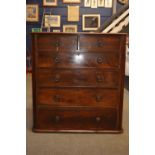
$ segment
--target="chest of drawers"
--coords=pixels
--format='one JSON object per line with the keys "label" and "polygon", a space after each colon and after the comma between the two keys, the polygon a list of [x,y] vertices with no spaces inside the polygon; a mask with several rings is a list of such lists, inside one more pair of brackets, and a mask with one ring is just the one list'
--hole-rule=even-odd
{"label": "chest of drawers", "polygon": [[32,33],[32,47],[33,69],[32,75],[33,83],[33,131],[38,132],[103,132],[117,133],[122,131],[122,117],[123,97],[124,79],[125,57],[125,50],[126,34],[79,33],[75,33],[71,34],[67,33]]}

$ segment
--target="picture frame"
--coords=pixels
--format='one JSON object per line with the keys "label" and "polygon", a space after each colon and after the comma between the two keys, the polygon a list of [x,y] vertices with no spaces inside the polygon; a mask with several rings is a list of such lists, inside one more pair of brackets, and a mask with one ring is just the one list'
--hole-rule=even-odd
{"label": "picture frame", "polygon": [[84,7],[91,7],[91,0],[84,0]]}
{"label": "picture frame", "polygon": [[29,22],[38,22],[39,20],[39,5],[37,4],[26,4],[26,21]]}
{"label": "picture frame", "polygon": [[68,21],[75,22],[79,21],[79,16],[80,18],[79,13],[79,6],[68,6]]}
{"label": "picture frame", "polygon": [[105,7],[108,8],[112,8],[113,2],[113,0],[105,0]]}
{"label": "picture frame", "polygon": [[79,3],[77,4],[81,3],[81,0],[63,0],[63,3],[77,3],[75,4]]}
{"label": "picture frame", "polygon": [[97,30],[100,26],[100,14],[84,14],[82,17],[82,30],[85,31],[93,31]]}
{"label": "picture frame", "polygon": [[43,6],[47,7],[56,6],[57,6],[58,1],[56,0],[43,0]]}
{"label": "picture frame", "polygon": [[98,0],[91,0],[91,8],[97,8],[97,4]]}
{"label": "picture frame", "polygon": [[58,29],[54,29],[53,32],[60,32],[60,30]]}
{"label": "picture frame", "polygon": [[61,16],[59,15],[45,15],[44,27],[60,27],[61,23]]}
{"label": "picture frame", "polygon": [[63,32],[66,33],[76,33],[77,31],[77,25],[63,25]]}
{"label": "picture frame", "polygon": [[98,0],[98,7],[104,7],[105,5],[105,0]]}

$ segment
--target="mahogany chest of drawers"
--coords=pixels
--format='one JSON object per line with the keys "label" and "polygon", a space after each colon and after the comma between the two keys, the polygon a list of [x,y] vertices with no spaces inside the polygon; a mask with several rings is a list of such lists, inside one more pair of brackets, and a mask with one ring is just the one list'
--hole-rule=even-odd
{"label": "mahogany chest of drawers", "polygon": [[113,34],[91,33],[32,33],[33,69],[32,75],[33,83],[33,131],[38,132],[104,132],[117,133],[122,131],[122,117],[123,97],[125,61],[125,52],[126,34]]}

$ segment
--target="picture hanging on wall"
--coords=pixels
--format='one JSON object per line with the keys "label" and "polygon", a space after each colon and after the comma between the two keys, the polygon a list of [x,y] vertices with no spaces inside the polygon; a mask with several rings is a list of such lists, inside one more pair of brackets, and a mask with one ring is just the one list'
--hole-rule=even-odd
{"label": "picture hanging on wall", "polygon": [[99,0],[91,0],[91,8],[97,8],[97,1]]}
{"label": "picture hanging on wall", "polygon": [[84,6],[87,7],[91,7],[91,0],[84,0]]}
{"label": "picture hanging on wall", "polygon": [[100,27],[100,14],[86,14],[82,16],[82,27],[83,31],[87,31],[96,30]]}
{"label": "picture hanging on wall", "polygon": [[60,32],[60,30],[56,29],[54,29],[53,32]]}
{"label": "picture hanging on wall", "polygon": [[39,8],[38,4],[27,4],[26,7],[26,21],[29,22],[38,22],[39,20]]}
{"label": "picture hanging on wall", "polygon": [[68,21],[79,21],[79,6],[68,6]]}
{"label": "picture hanging on wall", "polygon": [[60,27],[61,21],[60,23],[61,17],[58,15],[45,15],[44,27]]}
{"label": "picture hanging on wall", "polygon": [[104,7],[105,0],[98,0],[98,7]]}
{"label": "picture hanging on wall", "polygon": [[77,31],[77,25],[63,25],[63,32],[68,33],[76,33]]}
{"label": "picture hanging on wall", "polygon": [[57,6],[57,0],[43,0],[43,6]]}
{"label": "picture hanging on wall", "polygon": [[112,8],[113,0],[105,0],[105,7],[108,8]]}
{"label": "picture hanging on wall", "polygon": [[63,3],[80,3],[82,1],[80,0],[63,0]]}

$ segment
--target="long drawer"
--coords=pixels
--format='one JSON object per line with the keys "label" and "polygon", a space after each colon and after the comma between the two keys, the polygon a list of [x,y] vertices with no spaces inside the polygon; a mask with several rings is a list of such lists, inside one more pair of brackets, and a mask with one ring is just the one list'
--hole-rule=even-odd
{"label": "long drawer", "polygon": [[119,53],[117,52],[109,52],[99,53],[89,52],[91,53],[85,52],[77,52],[73,53],[65,52],[56,52],[44,51],[42,52],[37,52],[36,55],[36,67],[45,68],[67,68],[83,68],[87,67],[104,68],[119,68]]}
{"label": "long drawer", "polygon": [[67,109],[61,108],[57,109],[45,108],[41,107],[43,108],[37,108],[36,113],[37,119],[35,125],[35,129],[46,130],[113,130],[117,129],[117,110],[113,108],[87,109],[76,109],[78,108],[71,109],[73,108]]}
{"label": "long drawer", "polygon": [[36,78],[37,84],[38,86],[47,87],[64,87],[68,86],[75,87],[73,86],[82,87],[80,86],[89,87],[108,87],[115,88],[118,86],[119,82],[119,72],[117,71],[107,71],[96,69],[38,69],[37,72],[37,80]]}
{"label": "long drawer", "polygon": [[37,94],[37,104],[44,105],[48,105],[60,107],[65,106],[71,107],[78,106],[90,106],[109,107],[118,107],[119,98],[119,94],[117,89],[91,89],[83,88],[85,89],[77,88],[57,88],[53,89],[41,88],[43,89],[38,89]]}
{"label": "long drawer", "polygon": [[37,39],[37,49],[42,50],[57,50],[55,51],[64,50],[76,50],[77,48],[77,36],[73,34],[71,35],[51,35],[53,36],[46,34],[48,35],[38,36]]}

